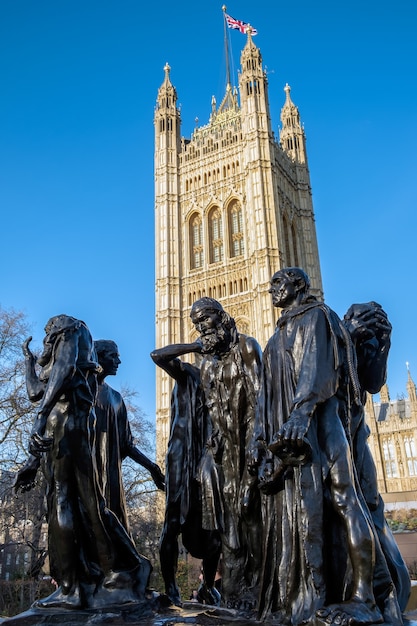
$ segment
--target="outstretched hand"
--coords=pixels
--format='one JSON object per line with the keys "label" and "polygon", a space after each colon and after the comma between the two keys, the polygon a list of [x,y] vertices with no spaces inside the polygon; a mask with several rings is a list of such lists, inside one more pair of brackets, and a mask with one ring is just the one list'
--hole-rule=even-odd
{"label": "outstretched hand", "polygon": [[16,494],[20,492],[22,493],[26,492],[30,490],[36,485],[36,480],[35,482],[37,471],[39,467],[39,463],[38,459],[32,459],[27,461],[23,467],[17,472],[16,477],[13,484],[13,489]]}
{"label": "outstretched hand", "polygon": [[304,439],[309,427],[309,421],[307,416],[293,416],[282,426],[277,435],[276,440],[277,444],[286,446],[290,445],[294,447],[304,447]]}

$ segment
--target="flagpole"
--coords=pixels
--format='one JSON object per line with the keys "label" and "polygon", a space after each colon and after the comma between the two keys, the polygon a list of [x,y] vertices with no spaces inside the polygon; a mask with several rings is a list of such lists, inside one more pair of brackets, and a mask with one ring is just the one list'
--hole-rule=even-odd
{"label": "flagpole", "polygon": [[222,8],[224,16],[224,41],[225,49],[226,71],[226,78],[227,86],[231,87],[230,69],[229,56],[229,52],[227,38],[227,30],[226,19],[225,15],[227,7],[223,4]]}

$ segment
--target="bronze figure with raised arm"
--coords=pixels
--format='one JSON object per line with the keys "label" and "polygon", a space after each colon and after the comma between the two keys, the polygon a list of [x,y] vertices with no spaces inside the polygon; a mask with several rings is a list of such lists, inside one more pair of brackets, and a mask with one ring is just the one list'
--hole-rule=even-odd
{"label": "bronze figure with raised arm", "polygon": [[27,386],[30,399],[39,402],[30,441],[30,456],[26,464],[16,475],[15,491],[30,489],[42,458],[47,481],[48,527],[49,558],[51,574],[60,586],[49,597],[39,601],[38,606],[46,608],[96,608],[116,603],[125,603],[144,599],[151,570],[149,560],[138,554],[131,538],[117,517],[107,507],[98,475],[95,448],[96,420],[94,408],[97,396],[97,376],[101,369],[97,361],[92,337],[85,323],[67,315],[59,315],[50,319],[45,328],[44,349],[37,361],[40,371],[38,377],[35,370],[35,358],[29,350],[29,339],[23,346],[27,364]]}
{"label": "bronze figure with raised arm", "polygon": [[247,449],[252,437],[262,355],[260,347],[256,340],[238,331],[235,321],[223,308],[219,301],[204,296],[192,305],[190,314],[191,320],[199,334],[200,350],[202,357],[200,373],[204,399],[212,431],[201,463],[199,475],[203,501],[203,518],[205,527],[219,530],[222,541],[222,598],[226,607],[234,609],[252,609],[257,603],[261,553],[260,498],[257,478],[249,473],[246,460]]}
{"label": "bronze figure with raised arm", "polygon": [[171,398],[171,414],[170,431],[166,456],[166,500],[164,524],[160,540],[160,561],[166,594],[173,604],[181,606],[182,602],[176,579],[179,549],[178,540],[181,533],[183,545],[193,557],[202,559],[203,581],[198,590],[198,601],[214,605],[219,604],[220,596],[214,584],[221,548],[220,536],[216,531],[203,529],[201,491],[197,479],[197,472],[208,436],[210,427],[203,399],[199,368],[180,359],[185,354],[197,353],[201,351],[201,344],[198,340],[188,344],[175,344],[154,350],[151,354],[152,360],[175,380]]}

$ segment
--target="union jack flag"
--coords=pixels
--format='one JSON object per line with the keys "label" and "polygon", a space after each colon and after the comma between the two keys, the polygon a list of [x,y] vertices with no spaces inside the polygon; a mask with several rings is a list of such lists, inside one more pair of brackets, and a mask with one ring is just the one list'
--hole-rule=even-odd
{"label": "union jack flag", "polygon": [[225,13],[225,17],[228,27],[232,29],[238,29],[241,33],[246,34],[247,30],[249,26],[251,30],[251,34],[254,35],[258,34],[258,32],[253,26],[248,23],[236,19]]}

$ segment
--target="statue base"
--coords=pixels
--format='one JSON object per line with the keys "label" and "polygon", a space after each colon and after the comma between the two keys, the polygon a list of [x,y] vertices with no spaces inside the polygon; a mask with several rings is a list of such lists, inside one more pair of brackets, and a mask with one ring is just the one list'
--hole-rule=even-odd
{"label": "statue base", "polygon": [[[201,626],[225,626],[231,623],[235,626],[261,625],[266,626],[281,626],[275,621],[258,622],[253,613],[245,615],[240,611],[191,602],[184,602],[182,607],[172,606],[164,594],[155,594],[152,598],[142,602],[130,603],[98,609],[71,610],[67,609],[45,609],[34,606],[29,610],[10,618],[0,618],[0,626],[48,626],[65,624],[65,626],[123,626],[139,624],[143,626],[187,626],[192,623]],[[417,626],[417,611],[410,611],[403,615],[404,626]],[[309,626],[329,626],[317,619]]]}
{"label": "statue base", "polygon": [[97,609],[76,610],[57,608],[39,608],[35,606],[28,610],[13,617],[0,619],[0,626],[49,626],[53,625],[78,626],[123,626],[137,624],[144,626],[173,626],[185,626],[191,624],[198,624],[202,626],[220,626],[232,622],[237,626],[257,623],[253,617],[244,617],[240,611],[191,602],[184,602],[182,607],[173,606],[165,594],[155,594],[152,598],[144,601]]}

